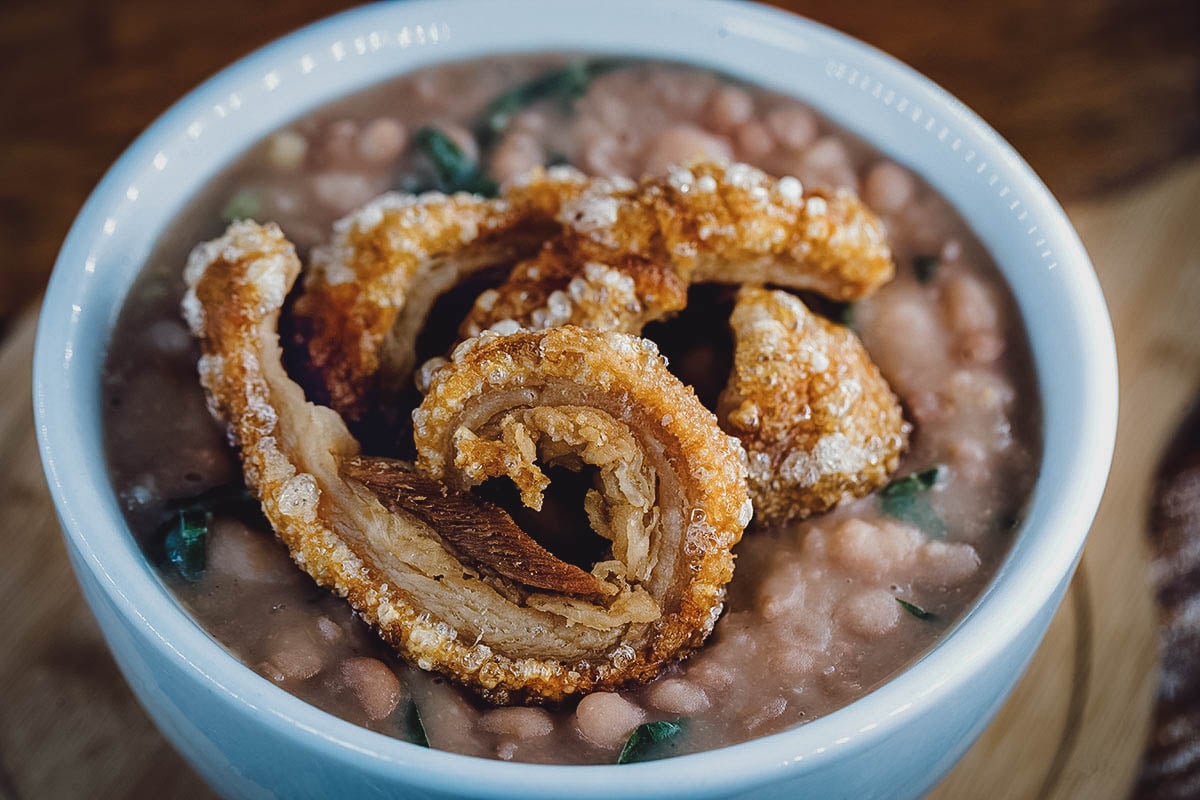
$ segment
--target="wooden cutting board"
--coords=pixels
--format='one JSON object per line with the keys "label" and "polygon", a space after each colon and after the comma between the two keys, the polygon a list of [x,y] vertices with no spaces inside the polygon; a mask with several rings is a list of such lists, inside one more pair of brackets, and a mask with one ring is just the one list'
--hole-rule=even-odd
{"label": "wooden cutting board", "polygon": [[[1107,201],[1075,206],[1070,211],[1101,275],[1117,331],[1122,397],[1116,459],[1100,514],[1070,592],[1030,668],[998,718],[933,796],[937,798],[1118,798],[1127,796],[1136,776],[1150,720],[1155,686],[1157,621],[1149,581],[1144,531],[1151,480],[1161,451],[1200,381],[1200,340],[1196,338],[1200,291],[1200,230],[1194,215],[1200,204],[1200,162],[1193,162],[1158,180]],[[0,607],[6,611],[5,642],[0,659],[0,797],[207,797],[207,791],[154,729],[119,676],[74,583],[37,458],[30,397],[30,366],[35,318],[32,310],[19,320],[0,353],[0,507]]]}
{"label": "wooden cutting board", "polygon": [[1200,386],[1200,232],[1195,214],[1200,205],[1200,162],[1193,161],[1142,187],[1106,201],[1073,206],[1068,211],[1098,269],[1117,337],[1121,401],[1116,451],[1107,489],[1075,581],[1030,669],[995,722],[932,796],[941,800],[966,797],[1011,798],[1115,798],[1128,796],[1137,776],[1150,725],[1156,682],[1158,616],[1153,602],[1146,531],[1149,505],[1159,460]]}

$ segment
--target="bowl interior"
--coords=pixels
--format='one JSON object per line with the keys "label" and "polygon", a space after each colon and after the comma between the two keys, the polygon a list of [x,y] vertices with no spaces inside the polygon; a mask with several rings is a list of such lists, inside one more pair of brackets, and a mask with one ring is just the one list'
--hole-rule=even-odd
{"label": "bowl interior", "polygon": [[434,63],[495,53],[576,50],[647,56],[711,66],[798,98],[921,175],[961,213],[1006,276],[1026,324],[1043,401],[1044,460],[1023,527],[1002,567],[971,611],[930,653],[866,697],[800,728],[725,749],[719,784],[733,787],[867,746],[904,723],[905,715],[929,706],[1023,631],[1071,573],[1099,499],[1109,464],[1115,426],[1115,355],[1107,313],[1090,262],[1057,204],[1021,159],[969,110],[910,69],[861,43],[798,17],[756,6],[726,2],[612,0],[600,5],[524,0],[499,4],[417,1],[355,10],[311,26],[249,56],[193,91],[147,130],[108,173],[80,213],[58,259],[41,318],[35,364],[35,404],[44,465],[77,565],[93,574],[124,616],[179,653],[211,688],[231,701],[269,709],[281,736],[319,738],[315,746],[396,764],[421,781],[454,772],[460,786],[525,787],[533,773],[585,794],[601,779],[606,794],[619,794],[652,780],[682,787],[714,783],[694,767],[707,753],[624,767],[553,767],[492,762],[417,748],[332,718],[257,677],[195,625],[158,578],[127,531],[104,465],[99,384],[106,344],[126,292],[165,226],[203,184],[249,145],[309,109],[397,74]]}

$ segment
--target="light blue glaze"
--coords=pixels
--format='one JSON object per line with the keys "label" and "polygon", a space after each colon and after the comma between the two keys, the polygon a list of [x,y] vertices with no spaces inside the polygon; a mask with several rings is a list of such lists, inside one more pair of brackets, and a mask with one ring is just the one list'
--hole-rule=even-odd
{"label": "light blue glaze", "polygon": [[[612,0],[588,4],[541,0],[499,2],[416,1],[365,7],[312,25],[247,57],[199,87],[155,122],[110,170],[83,208],[59,255],[40,319],[35,362],[35,406],[42,457],[76,572],[125,677],[165,734],[213,786],[228,797],[298,797],[687,798],[731,796],[861,798],[918,796],[938,781],[981,731],[1026,666],[1066,588],[1098,503],[1110,463],[1116,420],[1116,364],[1110,321],[1088,258],[1058,204],[1015,152],[964,106],[915,72],[860,42],[798,17],[747,4],[690,0]],[[614,52],[696,62],[793,94],[922,175],[962,213],[1008,279],[1026,321],[1042,394],[1046,452],[1029,513],[1010,555],[976,606],[935,649],[882,687],[833,714],[790,731],[707,753],[630,766],[562,767],[502,763],[423,749],[359,728],[309,706],[243,666],[189,619],[131,538],[107,478],[102,450],[99,380],[106,344],[126,292],[166,223],[235,155],[267,133],[317,105],[419,66],[490,53],[550,50]]]}

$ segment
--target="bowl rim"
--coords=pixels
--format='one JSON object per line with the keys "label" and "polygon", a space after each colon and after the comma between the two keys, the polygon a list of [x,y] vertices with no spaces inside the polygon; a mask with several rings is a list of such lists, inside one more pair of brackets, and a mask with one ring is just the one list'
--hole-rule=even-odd
{"label": "bowl rim", "polygon": [[[1000,569],[957,626],[926,654],[853,703],[800,727],[727,747],[642,764],[566,766],[509,763],[417,747],[341,720],[272,685],[226,651],[185,613],[132,542],[123,518],[112,516],[113,498],[103,460],[76,445],[97,407],[90,392],[97,393],[102,363],[81,364],[73,355],[86,332],[80,320],[96,266],[89,254],[111,218],[106,215],[135,174],[162,153],[166,142],[180,138],[191,113],[227,98],[230,87],[257,81],[275,65],[291,61],[338,29],[366,31],[404,19],[439,19],[459,13],[513,17],[532,12],[577,26],[582,7],[556,17],[557,0],[515,0],[500,12],[470,0],[412,0],[406,3],[369,5],[328,17],[274,41],[227,67],[172,106],[130,145],[94,190],[77,217],[58,256],[39,320],[34,367],[34,406],[39,446],[49,487],[77,568],[93,576],[121,617],[173,655],[193,679],[249,714],[262,714],[274,732],[361,768],[402,775],[407,784],[489,794],[552,788],[557,795],[617,796],[655,785],[689,795],[744,789],[825,765],[847,751],[877,744],[910,716],[931,710],[1001,652],[1058,593],[1076,564],[1107,477],[1116,427],[1116,358],[1111,326],[1094,270],[1064,212],[1026,163],[986,124],[946,92],[902,63],[848,36],[788,12],[729,0],[655,0],[654,11],[685,16],[731,36],[789,38],[795,47],[816,45],[851,61],[828,61],[828,76],[868,92],[884,84],[870,75],[885,75],[889,84],[948,120],[942,125],[977,148],[1041,227],[1039,234],[1054,262],[1040,266],[1066,276],[1075,290],[1056,298],[1062,334],[1077,361],[1074,386],[1049,388],[1039,364],[1039,393],[1068,392],[1079,408],[1055,474],[1046,474],[1046,453],[1024,526]],[[645,13],[646,0],[607,0],[606,14]],[[421,30],[430,37],[445,36],[449,29],[436,23]],[[697,769],[702,759],[710,766],[715,753],[723,760],[721,770]],[[529,52],[497,46],[476,53]],[[119,307],[107,309],[108,336]],[[557,40],[540,50],[566,49]],[[1011,277],[1005,263],[995,257],[1002,274]],[[882,142],[863,135],[874,146],[887,151]],[[438,62],[436,55],[415,66]]]}

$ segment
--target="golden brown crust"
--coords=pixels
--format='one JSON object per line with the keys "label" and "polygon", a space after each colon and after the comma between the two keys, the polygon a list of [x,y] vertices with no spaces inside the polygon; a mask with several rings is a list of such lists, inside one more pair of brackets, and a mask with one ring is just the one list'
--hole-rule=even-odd
{"label": "golden brown crust", "polygon": [[645,677],[704,641],[721,610],[725,585],[733,575],[732,549],[752,516],[745,485],[744,454],[692,392],[668,371],[652,342],[632,336],[568,326],[539,332],[522,331],[507,335],[488,333],[459,345],[450,363],[438,373],[413,421],[420,469],[454,487],[465,489],[504,474],[520,487],[526,504],[536,508],[547,481],[536,463],[597,467],[600,487],[587,506],[594,528],[613,542],[614,556],[630,584],[646,587],[662,615],[626,638],[633,654],[628,669]]}
{"label": "golden brown crust", "polygon": [[[222,238],[196,248],[188,264],[184,313],[204,352],[198,369],[213,411],[226,421],[240,450],[246,482],[261,500],[265,515],[298,564],[320,584],[336,591],[404,657],[421,668],[441,671],[493,702],[548,702],[595,689],[610,689],[652,677],[667,659],[679,657],[711,630],[733,562],[728,552],[750,516],[739,445],[719,431],[710,414],[704,434],[681,422],[675,439],[663,442],[673,455],[659,475],[692,474],[693,462],[721,472],[713,479],[698,481],[696,501],[713,519],[687,518],[682,537],[661,553],[676,553],[690,565],[694,546],[715,549],[700,562],[702,581],[657,584],[653,569],[649,581],[631,580],[620,562],[597,566],[592,575],[618,592],[607,606],[560,594],[533,591],[501,576],[487,575],[458,560],[427,522],[399,507],[387,509],[367,486],[343,476],[344,466],[360,454],[358,446],[335,411],[309,402],[283,369],[277,331],[280,310],[301,266],[276,225],[234,224]],[[583,342],[585,352],[606,351],[601,360],[607,370],[624,376],[663,368],[634,337],[592,333],[600,340]],[[459,386],[453,367],[439,374],[439,387]],[[540,352],[523,338],[521,365]],[[613,515],[601,521],[616,527],[621,509],[607,508]],[[665,393],[679,401],[687,392],[679,385]],[[637,425],[641,435],[654,435],[656,426]],[[553,418],[560,410],[532,408]],[[594,391],[589,385],[576,387],[581,395]],[[433,392],[446,401],[449,388]],[[470,364],[493,350],[484,347]],[[628,412],[640,420],[637,404]],[[603,503],[588,510],[603,513]],[[580,333],[565,333],[574,342]]]}
{"label": "golden brown crust", "polygon": [[586,178],[568,167],[536,172],[507,188],[501,199],[489,200],[470,195],[384,196],[337,223],[332,243],[317,250],[294,311],[296,323],[316,385],[316,397],[352,420],[360,419],[378,380],[389,393],[404,385],[412,373],[416,335],[438,294],[479,269],[520,261],[500,289],[483,293],[461,328],[465,338],[511,319],[521,327],[541,329],[570,323],[589,328],[632,332],[685,306],[687,286],[693,281],[756,282],[817,291],[839,300],[859,299],[892,277],[894,269],[881,224],[851,192],[804,191],[793,177],[775,180],[746,165],[700,164],[640,183]]}
{"label": "golden brown crust", "polygon": [[[558,219],[563,226],[561,237],[535,260],[518,266],[503,286],[482,294],[462,328],[463,336],[475,335],[500,321],[513,320],[524,328],[540,329],[564,324],[636,332],[646,323],[684,307],[687,285],[692,282],[765,283],[815,291],[841,301],[863,298],[895,275],[883,225],[851,191],[804,190],[795,178],[774,179],[745,164],[698,163],[622,189],[607,182],[590,184],[560,209]],[[613,291],[603,294],[604,284],[587,273],[601,273]],[[618,291],[620,282],[633,289]]]}
{"label": "golden brown crust", "polygon": [[[590,188],[563,206],[558,219],[566,225],[562,238],[545,247],[538,257],[518,265],[500,288],[481,294],[461,330],[467,336],[496,325],[542,329],[568,324],[596,329],[640,333],[644,325],[685,307],[688,282],[767,283],[817,291],[839,300],[858,299],[892,278],[895,269],[881,224],[851,192],[802,191],[794,179],[775,180],[745,165],[696,164],[690,169],[673,169],[666,178],[646,179],[635,189]],[[896,467],[908,433],[893,395],[851,332],[834,340],[847,356],[839,365],[842,378],[870,388],[869,397],[853,410],[865,414],[887,408],[877,421],[886,434],[876,446],[853,438],[861,419],[845,420],[846,456],[869,453],[856,474],[845,460],[840,474],[823,472],[828,450],[839,443],[832,420],[805,418],[808,392],[831,397],[834,387],[804,371],[755,374],[755,359],[765,358],[773,370],[795,367],[794,358],[807,341],[770,341],[748,321],[759,311],[784,310],[786,295],[743,293],[740,316],[733,324],[738,357],[725,397],[745,399],[741,419],[729,420],[730,403],[718,409],[723,425],[741,438],[752,460],[752,492],[759,522],[785,521],[830,509],[843,497],[860,496],[878,487]],[[760,428],[750,423],[752,404],[765,415]],[[807,471],[816,468],[821,475],[808,485]],[[756,354],[757,347],[776,347],[772,355]]]}
{"label": "golden brown crust", "polygon": [[746,287],[740,290],[730,322],[735,336],[734,364],[730,379],[718,402],[718,414],[725,429],[739,437],[748,452],[751,491],[757,520],[770,524],[826,511],[847,497],[861,497],[885,485],[906,446],[910,426],[904,421],[900,404],[853,332],[808,311],[799,299],[785,292]]}
{"label": "golden brown crust", "polygon": [[[548,173],[539,172],[518,186],[511,187],[503,199],[491,200],[463,193],[448,196],[436,193],[414,196],[387,193],[335,224],[333,242],[314,251],[303,292],[293,308],[297,328],[308,352],[309,365],[317,383],[318,398],[349,419],[361,419],[368,394],[380,370],[386,368],[395,384],[406,380],[413,366],[415,337],[440,289],[447,288],[473,272],[533,254],[556,227],[553,221],[561,205],[578,194],[585,180],[574,170],[558,169]],[[388,339],[398,327],[396,339]]]}
{"label": "golden brown crust", "polygon": [[635,255],[626,255],[607,263],[593,261],[581,262],[566,240],[556,239],[546,243],[536,257],[517,264],[501,287],[482,292],[459,330],[463,339],[475,336],[494,325],[515,321],[520,327],[541,330],[570,324],[589,329],[637,333],[648,323],[669,313],[683,309],[687,302],[687,283],[669,263],[651,261]]}

